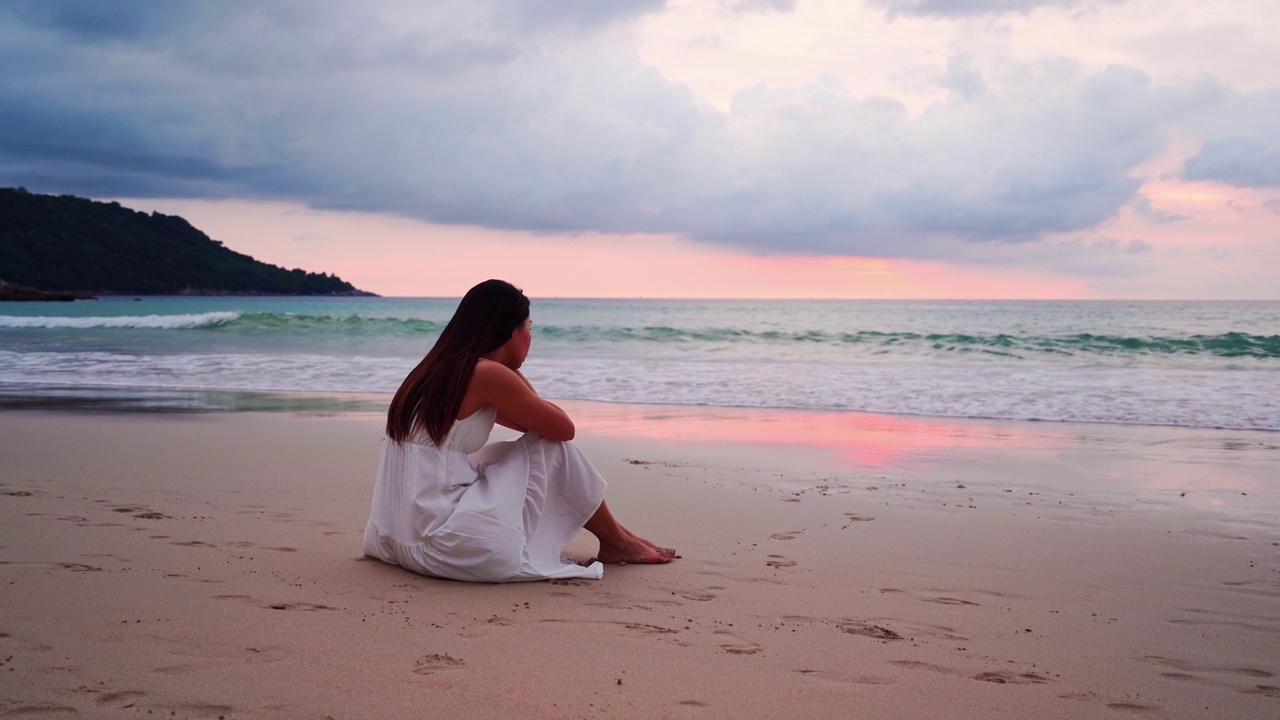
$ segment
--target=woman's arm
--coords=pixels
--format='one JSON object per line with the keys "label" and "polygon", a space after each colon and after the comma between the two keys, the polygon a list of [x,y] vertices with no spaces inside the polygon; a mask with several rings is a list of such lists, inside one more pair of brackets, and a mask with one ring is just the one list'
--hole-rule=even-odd
{"label": "woman's arm", "polygon": [[499,412],[498,412],[495,419],[496,424],[521,432],[528,432],[528,428],[523,426]]}
{"label": "woman's arm", "polygon": [[[518,370],[514,371],[527,386],[537,395],[537,392],[532,385],[523,374],[523,373]],[[544,399],[544,402],[562,412],[565,412],[558,405]]]}
{"label": "woman's arm", "polygon": [[563,441],[572,440],[575,434],[574,424],[565,412],[557,406],[539,397],[529,382],[521,373],[496,362],[481,360],[477,365],[463,403],[464,408],[494,407],[498,415],[498,422],[519,431],[531,431],[551,440]]}

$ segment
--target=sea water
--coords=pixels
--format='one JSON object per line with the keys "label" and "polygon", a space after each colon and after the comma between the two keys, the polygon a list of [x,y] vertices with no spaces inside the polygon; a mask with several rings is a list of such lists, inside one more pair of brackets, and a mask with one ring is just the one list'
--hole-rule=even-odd
{"label": "sea water", "polygon": [[[546,397],[618,403],[805,409],[950,417],[1280,430],[1280,302],[1141,301],[751,301],[534,299],[534,345],[524,371]],[[27,398],[108,395],[207,403],[210,392],[389,394],[430,347],[456,307],[457,299],[419,298],[144,297],[68,303],[13,303],[0,306],[0,394]]]}

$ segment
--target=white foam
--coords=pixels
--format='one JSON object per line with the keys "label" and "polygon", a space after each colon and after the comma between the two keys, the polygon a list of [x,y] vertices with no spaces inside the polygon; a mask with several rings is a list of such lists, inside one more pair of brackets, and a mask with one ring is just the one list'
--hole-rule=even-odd
{"label": "white foam", "polygon": [[[1269,400],[1280,396],[1280,373],[1185,369],[996,365],[968,366],[940,363],[786,363],[550,358],[530,361],[523,370],[547,397],[623,403],[834,410],[930,416],[1280,430],[1280,406]],[[86,386],[210,390],[393,393],[413,361],[405,358],[253,353],[142,355],[107,352],[0,352],[0,383],[59,386]]]}
{"label": "white foam", "polygon": [[54,329],[129,328],[156,329],[185,329],[219,324],[237,320],[242,313],[224,311],[195,314],[131,316],[96,316],[84,317],[54,316],[32,317],[0,315],[0,328],[24,329],[29,328]]}

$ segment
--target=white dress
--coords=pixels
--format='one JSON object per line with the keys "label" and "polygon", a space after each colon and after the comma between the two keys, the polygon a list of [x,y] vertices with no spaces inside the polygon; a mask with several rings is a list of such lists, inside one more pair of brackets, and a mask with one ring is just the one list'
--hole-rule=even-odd
{"label": "white dress", "polygon": [[421,574],[464,581],[497,582],[602,577],[603,567],[598,561],[584,567],[560,558],[562,549],[599,507],[605,495],[606,482],[573,443],[550,441],[530,432],[513,441],[486,444],[496,418],[495,408],[484,408],[454,423],[442,447],[425,436],[403,444],[385,439],[377,474],[370,516],[364,535],[364,554]]}

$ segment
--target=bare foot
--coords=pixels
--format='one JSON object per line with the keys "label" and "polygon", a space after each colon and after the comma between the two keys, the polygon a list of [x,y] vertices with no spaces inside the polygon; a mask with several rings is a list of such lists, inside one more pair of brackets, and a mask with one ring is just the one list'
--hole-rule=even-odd
{"label": "bare foot", "polygon": [[675,555],[675,550],[659,548],[644,540],[627,533],[625,537],[618,542],[606,544],[602,542],[597,558],[600,562],[608,564],[626,563],[647,564],[663,564],[671,562]]}
{"label": "bare foot", "polygon": [[645,539],[637,535],[633,532],[619,524],[618,529],[626,536],[633,541],[638,542],[658,552],[668,554],[673,557],[677,554],[674,549],[660,546]]}
{"label": "bare foot", "polygon": [[658,545],[636,535],[623,527],[624,532],[633,539],[645,545],[651,549],[675,558],[676,553],[675,549],[658,546]]}

